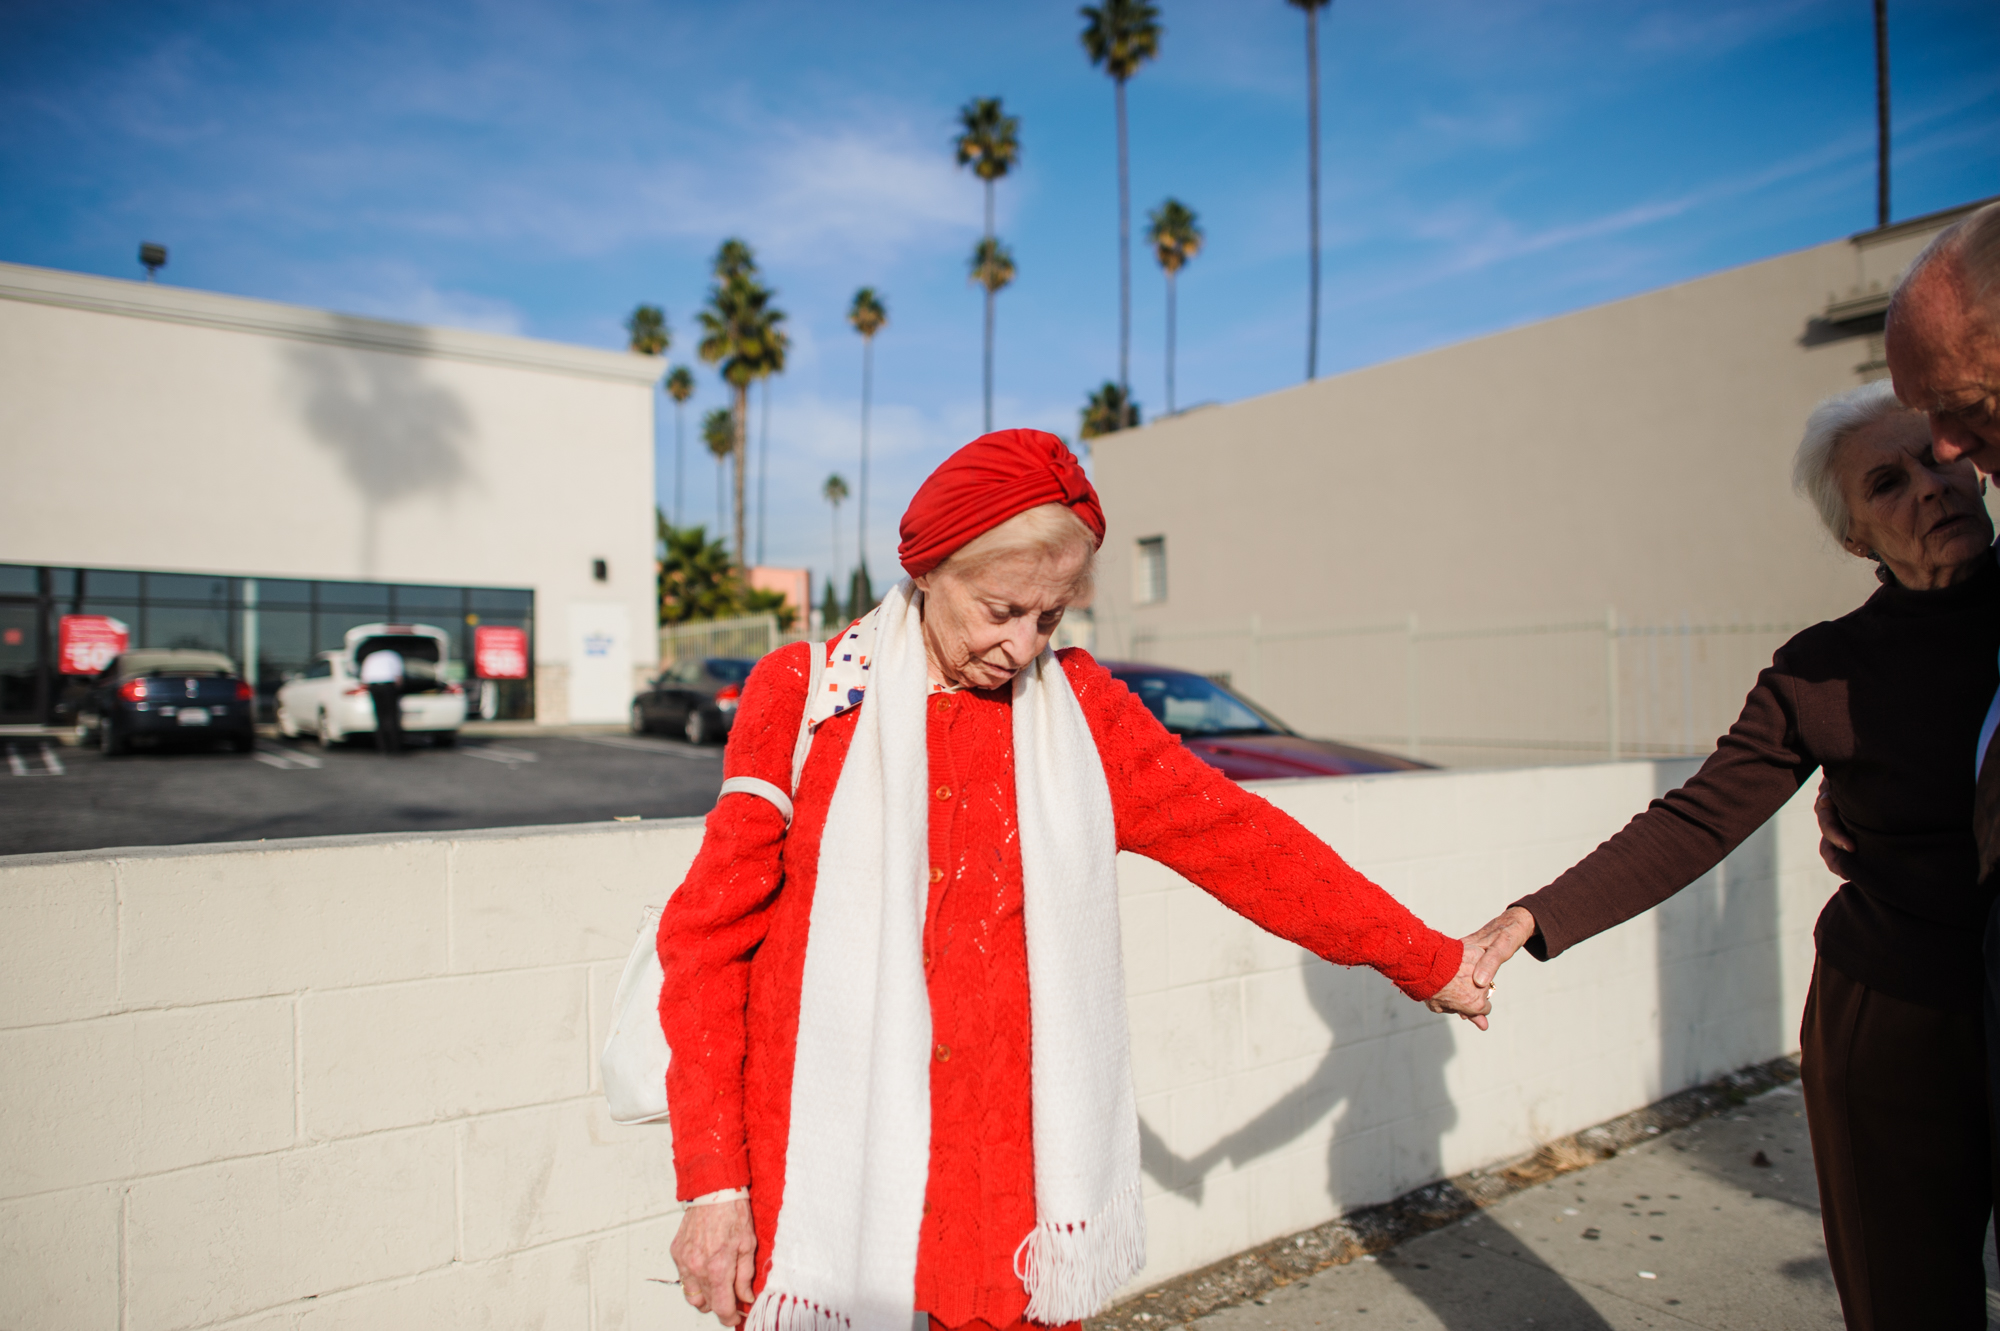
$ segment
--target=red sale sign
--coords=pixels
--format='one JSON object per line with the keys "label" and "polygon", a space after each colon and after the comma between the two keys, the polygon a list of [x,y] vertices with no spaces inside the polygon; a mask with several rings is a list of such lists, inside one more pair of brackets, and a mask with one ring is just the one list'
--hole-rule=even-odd
{"label": "red sale sign", "polygon": [[59,623],[59,672],[68,675],[95,675],[104,670],[114,657],[128,649],[130,633],[127,625],[115,618],[97,615],[63,615]]}
{"label": "red sale sign", "polygon": [[474,656],[475,674],[484,679],[526,679],[528,675],[528,643],[526,630],[518,627],[496,626],[477,626],[475,630]]}

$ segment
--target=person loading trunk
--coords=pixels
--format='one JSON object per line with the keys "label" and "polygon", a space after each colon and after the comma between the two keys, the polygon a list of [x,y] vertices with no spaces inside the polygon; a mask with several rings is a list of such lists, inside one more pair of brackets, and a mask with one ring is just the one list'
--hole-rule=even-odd
{"label": "person loading trunk", "polygon": [[394,650],[382,648],[368,654],[360,664],[360,679],[370,693],[376,717],[376,737],[379,750],[386,755],[402,751],[401,701],[405,671],[403,656]]}

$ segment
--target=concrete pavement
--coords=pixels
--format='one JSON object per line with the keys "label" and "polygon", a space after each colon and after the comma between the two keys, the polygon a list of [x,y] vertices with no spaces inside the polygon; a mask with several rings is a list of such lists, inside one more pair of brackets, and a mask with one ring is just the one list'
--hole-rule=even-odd
{"label": "concrete pavement", "polygon": [[[1720,1331],[1810,1331],[1843,1325],[1822,1238],[1802,1100],[1795,1081],[1674,1131],[1655,1135],[1603,1162],[1554,1177],[1392,1248],[1265,1289],[1251,1299],[1193,1321],[1201,1331],[1332,1331],[1345,1327],[1461,1331],[1532,1327],[1540,1331],[1624,1331],[1642,1328],[1714,1328]],[[2000,1273],[1994,1272],[1989,1241],[1989,1303],[2000,1308]]]}

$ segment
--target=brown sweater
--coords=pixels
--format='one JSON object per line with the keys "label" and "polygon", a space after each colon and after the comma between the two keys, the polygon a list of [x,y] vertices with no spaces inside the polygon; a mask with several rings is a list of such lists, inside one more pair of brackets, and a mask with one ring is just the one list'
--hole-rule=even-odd
{"label": "brown sweater", "polygon": [[1696,775],[1636,816],[1626,827],[1546,888],[1518,902],[1533,913],[1539,930],[1527,948],[1542,960],[1653,907],[1707,872],[1777,811],[1820,766],[1825,769],[1831,797],[1855,840],[1854,881],[1842,885],[1819,917],[1815,935],[1821,958],[1869,988],[1940,1009],[1977,1007],[1983,987],[1981,940],[1995,883],[1981,885],[1972,827],[1974,752],[1981,723],[2000,676],[2000,568],[1987,562],[1974,577],[1946,589],[1922,593],[1887,584],[1847,617],[1813,626],[1782,645],[1750,693],[1740,716]]}

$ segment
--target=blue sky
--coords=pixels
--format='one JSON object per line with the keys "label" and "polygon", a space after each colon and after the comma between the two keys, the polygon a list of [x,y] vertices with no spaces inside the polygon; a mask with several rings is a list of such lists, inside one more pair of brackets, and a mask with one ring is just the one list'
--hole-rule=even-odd
{"label": "blue sky", "polygon": [[[685,360],[711,254],[725,235],[750,241],[792,322],[793,364],[773,388],[765,555],[768,563],[829,565],[829,515],[818,490],[830,470],[856,479],[860,349],[842,314],[857,285],[884,291],[892,320],[878,341],[870,564],[892,569],[896,517],[928,468],[979,430],[980,299],[964,268],[981,223],[981,190],[950,158],[955,109],[972,95],[1000,95],[1022,120],[1023,167],[1000,186],[1000,226],[1021,271],[1000,302],[997,421],[1073,434],[1085,390],[1116,372],[1115,174],[1111,84],[1083,58],[1074,2],[770,3],[205,3],[12,0],[0,7],[0,259],[130,277],[141,238],[171,246],[171,283],[309,305],[611,347],[637,301],[664,304]],[[1404,0],[1366,5],[1339,0],[1322,17],[1325,283],[1321,372],[1370,364],[1828,240],[1873,224],[1873,56],[1868,0]],[[1279,0],[1163,0],[1163,53],[1130,86],[1135,220],[1169,193],[1197,209],[1209,240],[1180,283],[1180,403],[1267,393],[1303,377],[1305,328],[1305,101],[1302,15]],[[2000,192],[2000,7],[1991,0],[1891,0],[1896,217]],[[1133,390],[1149,415],[1163,403],[1163,282],[1142,248],[1135,263]],[[689,444],[687,516],[713,516],[714,464]],[[662,409],[661,489],[671,503],[673,413]],[[696,410],[725,400],[715,376],[700,364]],[[842,511],[844,556],[854,553],[853,505]]]}

